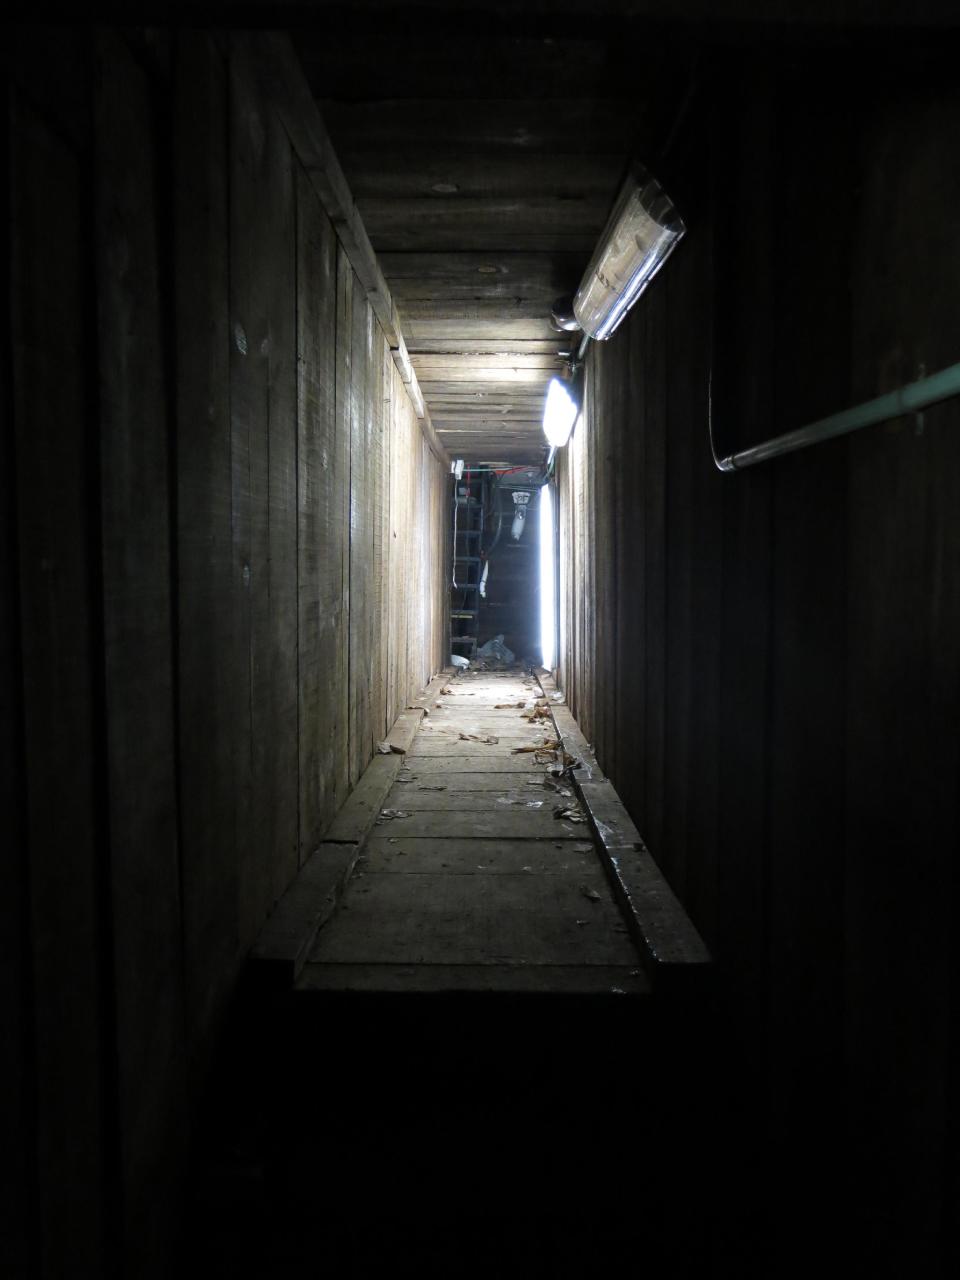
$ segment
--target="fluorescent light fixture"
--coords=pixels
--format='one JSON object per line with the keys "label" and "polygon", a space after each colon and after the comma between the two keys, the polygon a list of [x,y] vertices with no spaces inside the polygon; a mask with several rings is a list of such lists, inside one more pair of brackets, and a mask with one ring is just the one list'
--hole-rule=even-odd
{"label": "fluorescent light fixture", "polygon": [[543,430],[549,444],[558,449],[566,445],[579,414],[579,408],[566,386],[559,378],[553,378],[549,384],[543,418]]}
{"label": "fluorescent light fixture", "polygon": [[654,177],[639,165],[634,165],[620,193],[604,232],[581,282],[573,304],[574,313],[584,333],[596,340],[605,340],[611,336],[685,233],[686,227],[671,201]]}
{"label": "fluorescent light fixture", "polygon": [[556,658],[555,651],[555,606],[556,578],[554,558],[555,548],[554,539],[552,491],[549,484],[544,484],[540,491],[539,532],[540,606],[541,655],[543,667],[553,670]]}

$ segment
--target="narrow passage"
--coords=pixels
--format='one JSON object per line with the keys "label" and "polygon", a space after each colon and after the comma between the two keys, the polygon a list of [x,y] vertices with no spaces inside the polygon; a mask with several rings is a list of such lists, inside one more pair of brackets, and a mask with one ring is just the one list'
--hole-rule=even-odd
{"label": "narrow passage", "polygon": [[361,855],[338,910],[321,931],[298,985],[309,990],[488,991],[645,994],[649,987],[627,927],[614,900],[571,786],[549,772],[557,766],[556,733],[551,718],[529,720],[543,696],[533,675],[477,672],[451,679],[425,717]]}

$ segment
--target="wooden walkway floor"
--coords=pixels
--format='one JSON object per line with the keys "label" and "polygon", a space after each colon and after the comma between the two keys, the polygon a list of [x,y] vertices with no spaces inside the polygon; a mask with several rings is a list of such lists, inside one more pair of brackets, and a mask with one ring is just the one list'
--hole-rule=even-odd
{"label": "wooden walkway floor", "polygon": [[396,781],[367,840],[335,914],[323,926],[297,984],[300,990],[441,992],[445,991],[646,994],[649,985],[625,922],[615,902],[572,788],[549,774],[557,762],[555,752],[527,750],[556,740],[552,722],[527,720],[542,695],[535,678],[515,673],[468,673],[449,682],[421,724]]}

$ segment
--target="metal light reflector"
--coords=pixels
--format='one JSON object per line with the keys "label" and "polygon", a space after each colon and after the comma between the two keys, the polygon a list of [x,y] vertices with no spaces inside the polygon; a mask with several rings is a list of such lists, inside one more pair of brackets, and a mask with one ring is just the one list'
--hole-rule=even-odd
{"label": "metal light reflector", "polygon": [[574,300],[574,312],[583,332],[596,340],[608,339],[685,233],[686,228],[674,206],[655,178],[639,165],[634,165],[620,193],[602,237],[586,271]]}
{"label": "metal light reflector", "polygon": [[578,405],[560,379],[552,378],[548,387],[543,419],[543,430],[549,444],[557,449],[563,448],[567,443],[578,416],[579,410]]}

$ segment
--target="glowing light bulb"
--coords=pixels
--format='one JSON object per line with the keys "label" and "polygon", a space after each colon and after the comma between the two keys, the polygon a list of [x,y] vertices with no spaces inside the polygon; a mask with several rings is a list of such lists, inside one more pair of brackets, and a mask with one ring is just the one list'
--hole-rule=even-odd
{"label": "glowing light bulb", "polygon": [[562,381],[554,377],[549,384],[543,418],[543,430],[549,444],[558,449],[566,445],[579,414],[579,408]]}

